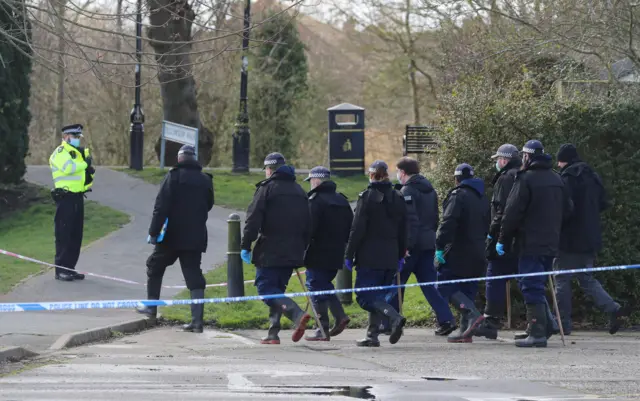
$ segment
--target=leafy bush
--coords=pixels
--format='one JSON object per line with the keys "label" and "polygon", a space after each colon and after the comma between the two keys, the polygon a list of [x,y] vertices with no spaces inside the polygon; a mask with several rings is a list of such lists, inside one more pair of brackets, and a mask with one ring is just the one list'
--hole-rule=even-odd
{"label": "leafy bush", "polygon": [[[596,266],[604,266],[640,263],[640,248],[637,244],[640,228],[635,218],[640,214],[640,188],[637,184],[640,161],[638,157],[640,146],[640,104],[637,90],[612,88],[608,97],[598,97],[587,93],[579,94],[563,100],[555,98],[550,91],[541,95],[538,86],[526,73],[498,86],[493,86],[483,79],[469,78],[455,86],[449,95],[444,98],[442,107],[443,131],[440,135],[441,148],[438,154],[438,164],[432,175],[442,197],[453,185],[453,170],[458,163],[467,162],[474,166],[479,176],[484,178],[488,188],[495,171],[494,162],[489,158],[502,143],[512,143],[520,149],[529,138],[541,140],[547,152],[554,156],[561,143],[575,143],[582,158],[589,163],[601,176],[614,206],[602,215],[604,234],[604,246],[596,261]],[[616,300],[636,306],[640,300],[640,273],[637,269],[596,274],[602,283]],[[574,294],[574,320],[599,324],[603,322],[602,315],[596,313],[577,290]]]}

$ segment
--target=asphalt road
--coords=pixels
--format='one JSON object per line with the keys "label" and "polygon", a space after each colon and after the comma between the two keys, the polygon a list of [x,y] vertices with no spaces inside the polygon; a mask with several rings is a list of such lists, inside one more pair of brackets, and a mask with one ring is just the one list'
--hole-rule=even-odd
{"label": "asphalt road", "polygon": [[111,343],[90,345],[60,352],[22,366],[21,370],[0,377],[0,400],[199,400],[343,400],[368,399],[372,400],[511,401],[546,401],[638,399],[640,395],[637,373],[640,369],[640,337],[636,335],[610,336],[580,334],[574,337],[576,343],[565,348],[555,340],[548,349],[522,350],[504,342],[477,341],[473,344],[450,344],[426,331],[413,329],[394,347],[385,342],[380,349],[356,348],[353,342],[364,333],[351,330],[325,344],[283,342],[282,346],[261,346],[256,340],[258,332],[227,333],[209,330],[201,335],[177,332],[175,328],[165,327],[120,339]]}

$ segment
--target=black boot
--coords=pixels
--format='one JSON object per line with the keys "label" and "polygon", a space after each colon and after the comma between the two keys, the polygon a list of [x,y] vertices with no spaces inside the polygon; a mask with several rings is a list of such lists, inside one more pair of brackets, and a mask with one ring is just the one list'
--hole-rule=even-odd
{"label": "black boot", "polygon": [[329,306],[328,301],[321,301],[314,303],[314,307],[316,312],[318,316],[318,319],[322,328],[317,327],[315,333],[311,336],[304,337],[306,341],[330,341],[329,326]]}
{"label": "black boot", "polygon": [[56,280],[65,281],[69,282],[74,281],[74,274],[68,271],[61,271],[55,273],[55,278]]}
{"label": "black boot", "polygon": [[474,335],[478,337],[483,337],[494,340],[498,338],[498,331],[501,326],[499,319],[493,316],[485,316],[485,318],[476,331]]}
{"label": "black boot", "polygon": [[294,326],[292,336],[292,342],[298,342],[303,337],[306,329],[306,326],[311,317],[308,313],[304,312],[294,301],[289,298],[280,298],[273,300],[274,304],[278,306],[283,314],[294,323]]}
{"label": "black boot", "polygon": [[475,306],[472,300],[458,290],[457,292],[450,296],[450,301],[461,314],[461,327],[458,333],[449,336],[447,341],[452,343],[463,342],[472,342],[472,338],[478,329],[479,325],[484,321],[484,315],[479,312]]}
{"label": "black boot", "polygon": [[[147,300],[159,300],[162,286],[162,277],[148,277],[147,282]],[[157,316],[157,306],[145,306],[136,308],[136,312],[146,315],[154,320]]]}
{"label": "black boot", "polygon": [[612,336],[617,333],[622,325],[622,321],[621,318],[630,315],[631,311],[627,305],[626,307],[620,307],[614,312],[609,315],[609,332]]}
{"label": "black boot", "polygon": [[333,295],[328,298],[328,303],[329,309],[334,318],[335,322],[334,326],[330,330],[328,334],[332,337],[336,336],[343,332],[345,328],[346,328],[350,321],[349,317],[346,314],[337,296]]}
{"label": "black boot", "polygon": [[547,321],[546,304],[526,304],[527,312],[527,319],[529,323],[530,332],[528,338],[517,340],[515,342],[516,347],[547,347]]}
{"label": "black boot", "polygon": [[[547,317],[546,330],[546,338],[549,339],[553,335],[560,334],[560,330],[555,318],[552,313],[548,301],[545,304],[545,312]],[[513,336],[515,340],[522,340],[527,338],[530,334],[530,324],[528,323],[526,329],[524,333],[517,333]],[[569,332],[565,332],[565,336],[571,333]]]}
{"label": "black boot", "polygon": [[282,314],[278,307],[270,307],[269,319],[270,323],[267,336],[261,339],[261,344],[276,345],[280,344],[280,340],[278,334],[281,328],[280,321]]}
{"label": "black boot", "polygon": [[450,321],[439,325],[435,331],[435,335],[440,336],[447,336],[453,332],[457,327],[455,323],[455,321]]}
{"label": "black boot", "polygon": [[402,316],[390,305],[385,302],[380,301],[376,301],[373,305],[379,315],[387,317],[389,319],[391,332],[389,338],[389,342],[395,345],[403,334],[403,328],[406,323],[406,318]]}
{"label": "black boot", "polygon": [[369,323],[365,339],[357,341],[356,345],[360,347],[379,347],[380,345],[378,338],[380,322],[380,318],[377,313],[369,312]]}
{"label": "black boot", "polygon": [[[191,310],[192,320],[190,324],[183,325],[183,331],[190,332],[199,333],[203,333],[203,322],[204,306],[203,302],[198,304],[190,304]],[[196,289],[190,291],[191,295],[191,299],[204,299],[204,289]]]}

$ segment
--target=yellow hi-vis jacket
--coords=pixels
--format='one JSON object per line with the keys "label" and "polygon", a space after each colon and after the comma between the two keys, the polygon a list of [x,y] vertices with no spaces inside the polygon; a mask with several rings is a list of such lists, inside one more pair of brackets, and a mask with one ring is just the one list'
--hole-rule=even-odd
{"label": "yellow hi-vis jacket", "polygon": [[86,170],[88,166],[84,159],[90,155],[88,149],[84,149],[84,155],[80,154],[80,150],[63,141],[61,145],[55,149],[50,157],[49,162],[55,188],[65,189],[74,193],[82,193],[87,191],[93,184],[93,175],[91,175],[89,180],[86,179],[88,174]]}

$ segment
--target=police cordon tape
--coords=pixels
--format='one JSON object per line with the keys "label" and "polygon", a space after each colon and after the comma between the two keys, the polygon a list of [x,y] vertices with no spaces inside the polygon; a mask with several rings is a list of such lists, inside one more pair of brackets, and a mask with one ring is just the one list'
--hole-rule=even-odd
{"label": "police cordon tape", "polygon": [[[76,270],[42,261],[22,255],[11,252],[6,250],[0,249],[0,254],[12,257],[26,261],[42,265],[53,268],[56,268],[83,274],[89,276],[133,285],[146,286],[146,283],[142,283],[134,281],[111,276]],[[171,285],[173,286],[163,285],[162,288],[177,289],[185,289],[188,287],[184,285]],[[216,287],[224,287],[229,285],[225,281],[224,283],[208,284],[206,286],[207,288]],[[246,284],[253,283],[255,280],[247,280],[242,283]],[[305,274],[307,270],[301,270],[299,274]],[[294,273],[292,277],[296,274]]]}
{"label": "police cordon tape", "polygon": [[0,303],[0,313],[10,312],[73,310],[96,309],[127,309],[142,306],[164,306],[185,305],[207,303],[229,303],[249,301],[262,301],[281,298],[291,298],[354,292],[383,291],[400,288],[406,288],[433,285],[439,285],[507,279],[517,279],[526,277],[601,272],[606,271],[640,269],[640,264],[636,265],[626,265],[543,272],[461,279],[399,285],[380,286],[334,290],[305,292],[236,297],[193,299],[163,300],[122,300],[88,301],[50,302],[16,303]]}

